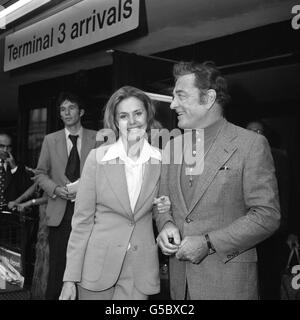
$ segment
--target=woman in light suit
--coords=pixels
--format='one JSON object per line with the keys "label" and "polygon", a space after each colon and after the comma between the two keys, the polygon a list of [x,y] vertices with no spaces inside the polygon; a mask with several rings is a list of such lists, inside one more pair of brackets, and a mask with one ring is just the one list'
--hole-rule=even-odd
{"label": "woman in light suit", "polygon": [[59,299],[76,299],[76,283],[78,286],[78,293],[79,299],[111,300],[130,299],[147,299],[149,295],[158,293],[160,289],[158,254],[153,232],[152,215],[153,201],[157,194],[160,174],[160,151],[149,144],[146,138],[150,130],[159,127],[158,123],[154,118],[155,110],[149,97],[137,88],[126,86],[116,91],[109,100],[106,106],[104,117],[104,127],[112,130],[116,137],[117,141],[111,144],[106,144],[90,152],[84,167],[76,199],[75,210],[72,222],[72,228],[67,251],[67,263],[64,275],[64,285]]}

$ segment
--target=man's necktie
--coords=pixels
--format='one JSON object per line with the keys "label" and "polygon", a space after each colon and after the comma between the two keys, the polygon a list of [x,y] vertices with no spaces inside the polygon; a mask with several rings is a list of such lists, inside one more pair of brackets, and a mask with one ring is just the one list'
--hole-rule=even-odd
{"label": "man's necktie", "polygon": [[4,163],[3,159],[0,159],[0,205],[2,205],[6,203],[4,196],[5,186],[5,179],[6,173],[4,167]]}
{"label": "man's necktie", "polygon": [[73,146],[70,152],[65,172],[66,177],[72,182],[76,181],[80,176],[80,160],[77,148],[77,141],[78,135],[69,135],[69,138],[72,142]]}

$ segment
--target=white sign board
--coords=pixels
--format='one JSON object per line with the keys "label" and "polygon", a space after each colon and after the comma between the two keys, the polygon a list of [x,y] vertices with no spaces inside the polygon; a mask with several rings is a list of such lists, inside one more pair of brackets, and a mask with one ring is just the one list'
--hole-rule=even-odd
{"label": "white sign board", "polygon": [[139,24],[139,0],[84,0],[56,14],[7,36],[5,42],[4,71],[7,71],[74,50],[108,39],[137,28]]}

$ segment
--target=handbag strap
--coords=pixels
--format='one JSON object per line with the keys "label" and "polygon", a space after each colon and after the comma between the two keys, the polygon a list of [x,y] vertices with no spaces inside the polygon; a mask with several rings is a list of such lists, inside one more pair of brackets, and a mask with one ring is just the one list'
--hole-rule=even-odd
{"label": "handbag strap", "polygon": [[296,254],[297,260],[299,265],[300,263],[300,258],[299,254],[298,247],[294,246],[294,248],[293,246],[290,252],[287,264],[287,269],[291,268],[290,267],[290,265],[293,255]]}

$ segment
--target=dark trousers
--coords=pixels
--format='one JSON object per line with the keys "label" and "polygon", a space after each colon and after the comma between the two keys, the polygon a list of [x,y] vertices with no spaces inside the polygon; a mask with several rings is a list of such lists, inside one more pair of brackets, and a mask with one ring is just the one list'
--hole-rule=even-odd
{"label": "dark trousers", "polygon": [[68,201],[66,208],[65,213],[60,225],[56,227],[49,227],[49,272],[47,288],[46,293],[46,300],[58,300],[60,294],[62,289],[63,281],[63,277],[66,265],[66,254],[68,242],[71,231],[71,222],[74,211],[74,202]]}

